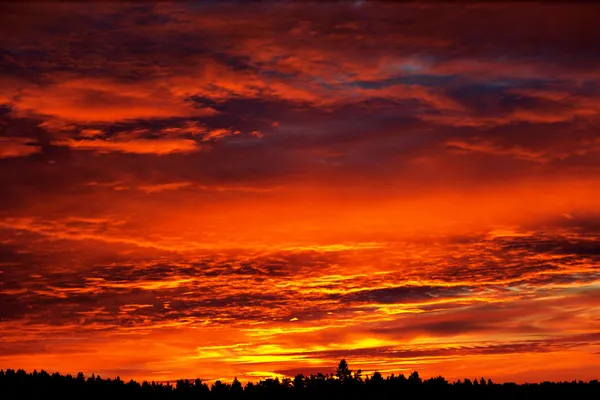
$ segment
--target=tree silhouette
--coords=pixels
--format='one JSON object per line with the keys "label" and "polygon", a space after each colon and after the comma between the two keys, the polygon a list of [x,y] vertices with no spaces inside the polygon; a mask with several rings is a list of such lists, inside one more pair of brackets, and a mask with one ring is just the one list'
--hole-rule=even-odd
{"label": "tree silhouette", "polygon": [[408,382],[412,384],[420,384],[422,381],[417,371],[413,371],[415,372],[412,372],[408,379]]}
{"label": "tree silhouette", "polygon": [[58,398],[62,400],[119,400],[156,399],[175,400],[179,399],[192,400],[277,400],[281,399],[302,400],[348,399],[429,398],[443,398],[447,400],[470,400],[487,399],[491,400],[561,399],[600,399],[600,385],[598,381],[545,382],[536,384],[493,383],[491,379],[482,378],[473,380],[467,378],[450,383],[440,375],[423,380],[416,370],[406,378],[403,374],[384,377],[378,371],[362,380],[360,370],[353,375],[346,361],[341,360],[334,375],[319,373],[315,375],[306,376],[299,374],[293,379],[268,378],[257,382],[248,382],[245,386],[235,377],[231,384],[216,380],[210,387],[199,379],[194,380],[182,379],[176,381],[175,385],[145,381],[140,384],[132,380],[126,383],[118,377],[112,380],[93,375],[87,378],[80,372],[74,377],[70,375],[50,374],[42,370],[28,373],[22,370],[0,370],[0,399],[7,400],[49,398]]}
{"label": "tree silhouette", "polygon": [[383,382],[384,379],[379,371],[375,371],[373,374],[373,376],[371,378],[371,382],[376,383]]}
{"label": "tree silhouette", "polygon": [[304,389],[304,383],[305,379],[304,375],[300,374],[297,374],[293,381],[293,387],[298,390],[301,390],[303,387]]}
{"label": "tree silhouette", "polygon": [[233,396],[233,397],[238,398],[243,394],[243,387],[242,385],[237,378],[238,377],[235,377],[231,385],[230,391]]}
{"label": "tree silhouette", "polygon": [[358,381],[362,381],[362,371],[363,370],[359,369],[354,373],[354,380]]}
{"label": "tree silhouette", "polygon": [[350,370],[348,364],[345,359],[342,359],[339,363],[339,364],[336,370],[336,376],[343,382],[348,380],[352,378],[352,370]]}

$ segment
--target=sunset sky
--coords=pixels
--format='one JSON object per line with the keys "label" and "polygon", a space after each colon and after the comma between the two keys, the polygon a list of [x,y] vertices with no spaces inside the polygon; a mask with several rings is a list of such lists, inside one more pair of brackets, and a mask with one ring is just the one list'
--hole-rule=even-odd
{"label": "sunset sky", "polygon": [[465,4],[370,2],[146,2],[49,2],[0,3],[0,367],[163,381],[184,378],[253,380],[333,371],[341,357],[365,373],[443,375],[450,380],[485,376],[497,381],[587,380],[600,378],[600,6],[592,4]]}

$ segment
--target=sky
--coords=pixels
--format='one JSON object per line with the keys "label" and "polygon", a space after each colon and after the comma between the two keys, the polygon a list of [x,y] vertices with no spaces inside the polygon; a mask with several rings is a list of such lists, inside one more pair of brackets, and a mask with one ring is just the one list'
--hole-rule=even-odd
{"label": "sky", "polygon": [[587,4],[330,2],[198,2],[150,3],[4,2],[0,6],[0,367],[163,381],[184,378],[254,380],[333,371],[341,358],[364,373],[442,375],[449,379],[489,377],[495,381],[596,380],[600,369],[600,44],[599,5]]}

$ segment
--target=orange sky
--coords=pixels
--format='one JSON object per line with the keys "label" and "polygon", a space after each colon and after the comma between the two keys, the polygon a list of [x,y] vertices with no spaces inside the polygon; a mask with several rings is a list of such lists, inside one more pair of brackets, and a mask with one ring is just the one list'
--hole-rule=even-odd
{"label": "orange sky", "polygon": [[203,3],[33,3],[0,5],[0,348],[0,369],[21,368],[154,380],[185,378],[258,380],[263,377],[332,372],[341,357],[366,373],[442,375],[449,379],[486,376],[498,381],[597,379],[600,361],[600,92],[597,5],[443,5],[375,3]]}

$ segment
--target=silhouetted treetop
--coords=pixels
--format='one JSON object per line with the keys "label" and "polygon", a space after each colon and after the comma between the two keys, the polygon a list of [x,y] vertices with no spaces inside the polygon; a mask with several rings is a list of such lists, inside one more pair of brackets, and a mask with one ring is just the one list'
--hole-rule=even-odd
{"label": "silhouetted treetop", "polygon": [[342,359],[339,363],[339,364],[336,370],[336,376],[342,381],[348,380],[352,378],[352,370],[350,370],[348,364],[345,359]]}

